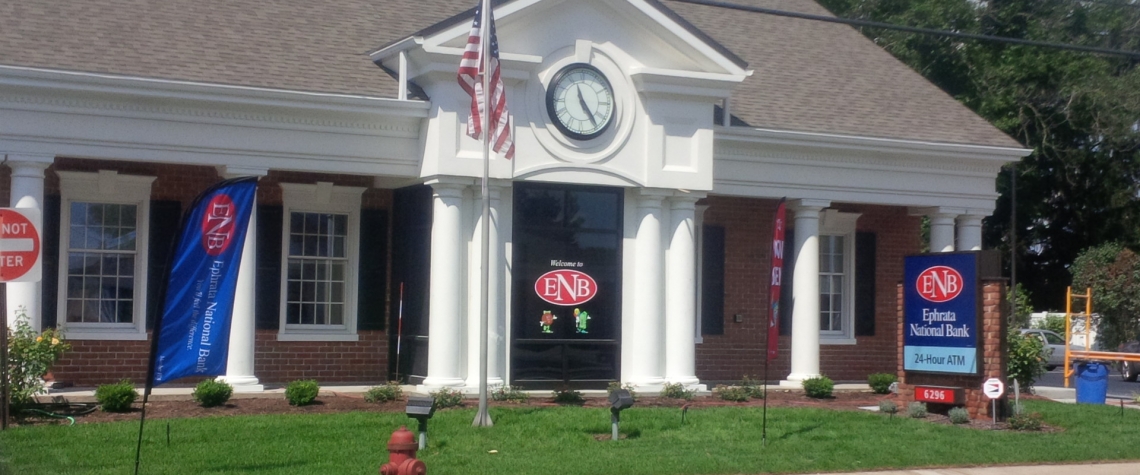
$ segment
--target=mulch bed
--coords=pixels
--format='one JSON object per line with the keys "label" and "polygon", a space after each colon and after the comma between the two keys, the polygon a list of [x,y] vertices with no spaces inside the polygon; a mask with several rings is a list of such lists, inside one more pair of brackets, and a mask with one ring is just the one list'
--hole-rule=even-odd
{"label": "mulch bed", "polygon": [[[365,402],[361,394],[322,393],[314,403],[303,407],[292,406],[282,397],[231,399],[225,406],[204,409],[192,400],[167,401],[152,401],[147,404],[147,420],[275,414],[322,414],[352,412],[404,412],[405,401],[388,402],[379,404]],[[769,407],[804,407],[843,410],[857,410],[861,407],[877,406],[881,400],[892,399],[894,395],[880,395],[865,391],[836,391],[833,398],[821,399],[808,398],[800,391],[777,389],[769,389],[767,401]],[[728,402],[707,395],[690,401],[655,397],[638,397],[636,407],[681,407],[698,408],[730,406],[741,407],[758,407],[764,404],[764,399],[753,399],[747,402]],[[110,413],[97,410],[89,414],[75,417],[75,424],[83,424],[122,421],[138,421],[142,404],[137,402],[129,413]],[[533,396],[525,403],[490,401],[491,407],[552,407],[557,405],[549,396]],[[68,420],[38,416],[28,417],[14,417],[11,422],[16,425],[68,424]],[[961,426],[983,430],[995,430],[989,420],[975,420]],[[609,407],[606,398],[588,398],[583,407]],[[924,420],[938,424],[951,424],[945,415],[931,414]],[[905,417],[905,402],[899,403],[900,413],[893,417]],[[472,408],[477,404],[475,400],[467,399],[463,406]],[[1044,431],[1052,432],[1060,429],[1045,426]],[[1001,430],[1008,429],[1003,422],[995,428]]]}

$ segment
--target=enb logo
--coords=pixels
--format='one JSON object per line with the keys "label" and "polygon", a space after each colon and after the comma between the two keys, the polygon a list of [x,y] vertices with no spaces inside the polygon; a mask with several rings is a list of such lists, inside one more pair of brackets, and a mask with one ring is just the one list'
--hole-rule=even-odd
{"label": "enb logo", "polygon": [[227,194],[218,194],[207,204],[206,211],[201,223],[202,237],[202,244],[207,254],[213,256],[217,256],[226,250],[230,244],[233,235],[236,210],[232,200]]}
{"label": "enb logo", "polygon": [[920,273],[915,284],[917,292],[926,300],[937,303],[941,303],[954,299],[961,293],[964,283],[961,274],[955,269],[945,266],[933,266]]}
{"label": "enb logo", "polygon": [[545,273],[536,280],[535,290],[539,297],[551,304],[564,306],[577,305],[591,300],[597,294],[597,285],[593,278],[586,274],[575,270],[561,269]]}

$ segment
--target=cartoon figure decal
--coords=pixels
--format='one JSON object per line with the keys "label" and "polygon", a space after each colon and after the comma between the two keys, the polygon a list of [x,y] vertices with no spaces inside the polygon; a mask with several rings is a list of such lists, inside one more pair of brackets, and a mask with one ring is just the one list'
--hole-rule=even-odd
{"label": "cartoon figure decal", "polygon": [[544,310],[542,315],[540,319],[540,325],[542,328],[542,333],[550,334],[553,333],[552,326],[557,317],[552,314],[550,310]]}
{"label": "cartoon figure decal", "polygon": [[575,319],[575,327],[576,333],[583,334],[587,334],[588,320],[592,319],[587,312],[581,311],[576,307],[573,312]]}

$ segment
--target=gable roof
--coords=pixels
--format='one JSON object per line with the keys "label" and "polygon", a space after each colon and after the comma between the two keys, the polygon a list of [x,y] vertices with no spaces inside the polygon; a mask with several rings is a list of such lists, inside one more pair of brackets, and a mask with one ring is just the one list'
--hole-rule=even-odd
{"label": "gable roof", "polygon": [[[255,0],[93,0],[65,3],[54,0],[24,0],[0,3],[0,65],[5,65],[302,91],[385,97],[396,97],[396,81],[372,64],[367,54],[378,45],[390,44],[471,9],[475,0],[278,0],[271,2]],[[1017,143],[848,26],[728,10],[662,0],[662,4],[747,63],[756,72],[735,90],[729,112],[751,127],[899,139],[1008,147],[1018,147]],[[811,0],[732,0],[739,3],[818,14],[829,13]]]}

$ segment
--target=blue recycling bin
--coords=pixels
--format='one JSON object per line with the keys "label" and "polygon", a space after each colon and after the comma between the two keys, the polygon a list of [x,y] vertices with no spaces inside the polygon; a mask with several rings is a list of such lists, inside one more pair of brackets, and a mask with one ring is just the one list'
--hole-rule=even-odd
{"label": "blue recycling bin", "polygon": [[1107,395],[1109,370],[1107,365],[1099,362],[1082,362],[1077,365],[1076,374],[1076,403],[1093,404],[1105,404]]}

